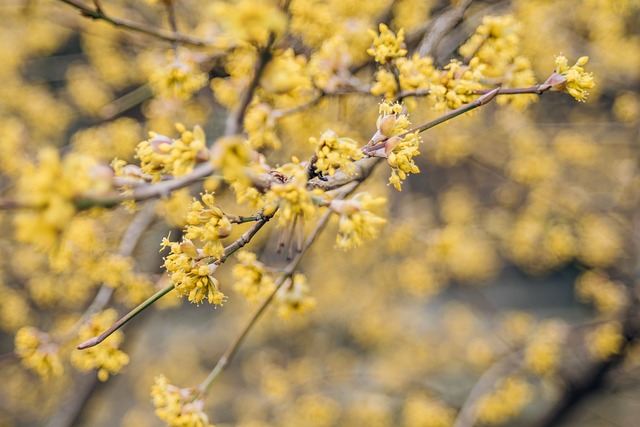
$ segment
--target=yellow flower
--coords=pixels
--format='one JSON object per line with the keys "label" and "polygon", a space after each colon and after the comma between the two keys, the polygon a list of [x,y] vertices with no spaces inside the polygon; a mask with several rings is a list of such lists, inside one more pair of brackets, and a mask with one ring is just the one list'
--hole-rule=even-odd
{"label": "yellow flower", "polygon": [[576,282],[575,289],[576,294],[579,300],[586,302],[592,302],[600,313],[607,315],[619,313],[628,304],[628,294],[625,287],[622,283],[611,281],[604,271],[592,270],[586,272],[580,276]]}
{"label": "yellow flower", "polygon": [[356,247],[362,244],[364,240],[368,240],[376,237],[381,226],[386,223],[385,219],[377,216],[370,211],[384,205],[386,201],[384,198],[374,198],[367,193],[359,193],[351,199],[347,201],[341,200],[333,200],[328,207],[340,215],[338,230],[336,241],[337,246],[342,249],[348,249]]}
{"label": "yellow flower", "polygon": [[186,100],[192,97],[194,93],[206,85],[208,81],[207,75],[199,70],[198,65],[195,61],[193,56],[182,50],[177,54],[170,50],[167,54],[170,58],[170,64],[164,67],[158,68],[149,76],[149,83],[154,93],[166,98],[177,98]]}
{"label": "yellow flower", "polygon": [[389,181],[397,190],[401,192],[401,184],[409,173],[420,173],[419,169],[412,159],[420,153],[418,149],[420,142],[417,132],[407,134],[402,137],[398,136],[403,134],[408,130],[410,123],[406,115],[400,113],[404,110],[401,104],[383,102],[378,109],[380,113],[377,122],[377,130],[368,145],[363,148],[364,153],[370,156],[386,158],[389,165],[392,169],[392,174]]}
{"label": "yellow flower", "polygon": [[[118,348],[123,341],[124,335],[121,331],[116,331],[99,345],[81,351],[75,350],[71,356],[71,361],[74,366],[83,371],[86,371],[94,369],[98,369],[98,379],[101,381],[106,381],[110,374],[115,374],[119,372],[129,363],[129,356]],[[92,317],[89,323],[83,326],[79,333],[79,341],[82,342],[87,340],[100,334],[110,326],[117,320],[117,315],[116,311],[112,309],[108,309]]]}
{"label": "yellow flower", "polygon": [[302,314],[314,308],[316,304],[315,298],[309,296],[309,289],[305,276],[301,274],[294,274],[279,290],[275,297],[278,315],[285,320],[295,313]]}
{"label": "yellow flower", "polygon": [[358,147],[357,143],[353,140],[345,137],[339,138],[335,132],[328,130],[321,135],[320,139],[310,138],[309,142],[316,145],[316,152],[317,160],[315,164],[316,169],[321,173],[327,173],[332,176],[334,175],[336,170],[339,169],[344,173],[348,175],[355,173],[354,161],[363,157],[362,151]]}
{"label": "yellow flower", "polygon": [[524,355],[524,364],[526,368],[535,374],[540,375],[553,375],[556,371],[560,362],[560,358],[564,342],[567,335],[568,329],[562,322],[550,320],[539,325],[533,333],[525,348]]}
{"label": "yellow flower", "polygon": [[283,175],[287,178],[285,182],[272,184],[270,189],[266,195],[267,200],[277,200],[279,205],[278,215],[280,216],[279,220],[281,225],[286,225],[299,216],[304,220],[312,217],[316,213],[317,208],[313,200],[312,193],[308,191],[306,187],[307,181],[307,174],[301,165],[292,163],[285,165],[281,168]]}
{"label": "yellow flower", "polygon": [[374,57],[375,61],[381,64],[384,64],[396,58],[402,57],[408,54],[404,44],[404,29],[400,29],[397,34],[390,30],[387,25],[380,23],[379,26],[379,34],[372,30],[367,30],[373,39],[372,47],[367,50],[368,54]]}
{"label": "yellow flower", "polygon": [[156,415],[172,427],[213,427],[204,411],[204,396],[198,394],[196,390],[187,388],[180,388],[168,383],[168,380],[163,374],[155,378],[155,383],[152,387],[151,394]]}
{"label": "yellow flower", "polygon": [[61,376],[64,370],[58,352],[58,345],[48,334],[41,331],[34,327],[24,327],[17,331],[15,338],[15,353],[21,359],[21,363],[26,367],[36,372],[44,379]]}
{"label": "yellow flower", "polygon": [[264,44],[267,40],[270,34],[279,35],[283,33],[286,29],[287,23],[287,16],[273,1],[265,0],[240,0],[229,2],[217,2],[214,7],[214,15],[218,17],[221,25],[228,33],[232,39],[239,39],[257,45]]}
{"label": "yellow flower", "polygon": [[592,356],[600,360],[607,360],[620,353],[625,342],[625,339],[622,334],[622,325],[618,322],[612,321],[603,324],[597,327],[586,336],[586,341],[587,347]]}
{"label": "yellow flower", "polygon": [[589,59],[587,56],[580,57],[573,66],[569,67],[567,58],[561,55],[556,57],[556,66],[555,73],[563,77],[560,81],[554,83],[552,90],[563,91],[568,93],[577,100],[582,102],[586,101],[589,93],[588,90],[594,88],[595,84],[592,73],[586,73],[583,68]]}
{"label": "yellow flower", "polygon": [[237,280],[234,286],[235,290],[244,295],[251,301],[257,301],[268,293],[272,291],[275,284],[272,277],[266,270],[264,264],[258,261],[256,255],[247,251],[240,251],[236,256],[239,262],[233,269],[233,275]]}
{"label": "yellow flower", "polygon": [[189,211],[186,218],[187,222],[185,229],[185,238],[191,240],[197,239],[203,243],[203,255],[219,258],[223,253],[224,249],[220,239],[228,236],[231,231],[231,224],[220,208],[214,204],[214,197],[212,193],[203,193],[201,197],[202,202],[194,199],[190,206]]}
{"label": "yellow flower", "polygon": [[181,134],[180,138],[175,140],[168,137],[151,132],[148,140],[140,142],[136,150],[136,157],[140,160],[142,172],[153,176],[155,181],[159,181],[164,173],[178,177],[192,172],[196,164],[206,161],[208,157],[208,152],[206,148],[206,138],[202,129],[198,126],[194,127],[193,131],[189,131],[181,124],[176,124],[176,128]]}
{"label": "yellow flower", "polygon": [[493,425],[502,424],[514,418],[520,414],[525,406],[532,398],[532,386],[522,378],[515,376],[511,376],[499,382],[494,390],[478,399],[475,405],[479,422]]}
{"label": "yellow flower", "polygon": [[171,242],[165,237],[162,243],[162,248],[170,247],[170,254],[165,258],[164,266],[168,272],[177,292],[181,295],[187,295],[189,301],[198,304],[206,298],[209,303],[220,305],[224,302],[225,297],[219,288],[219,283],[212,275],[218,265],[214,264],[209,265],[202,257],[202,250],[197,249],[195,245],[191,241],[186,239],[181,243],[175,242]]}

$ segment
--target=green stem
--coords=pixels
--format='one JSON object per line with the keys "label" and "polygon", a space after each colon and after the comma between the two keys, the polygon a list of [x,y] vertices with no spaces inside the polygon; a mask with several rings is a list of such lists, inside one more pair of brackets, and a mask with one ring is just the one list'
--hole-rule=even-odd
{"label": "green stem", "polygon": [[140,313],[175,288],[173,283],[150,297],[115,323],[101,334],[86,341],[76,347],[77,349],[82,350],[92,347],[102,342],[112,334],[123,326]]}

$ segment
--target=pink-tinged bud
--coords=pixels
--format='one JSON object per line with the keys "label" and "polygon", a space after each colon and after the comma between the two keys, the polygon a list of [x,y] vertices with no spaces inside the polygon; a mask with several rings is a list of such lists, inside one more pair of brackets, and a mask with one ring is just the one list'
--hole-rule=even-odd
{"label": "pink-tinged bud", "polygon": [[142,172],[140,167],[136,165],[130,164],[128,164],[122,167],[122,175],[126,177],[130,177],[141,178],[145,176]]}
{"label": "pink-tinged bud", "polygon": [[402,140],[402,138],[398,136],[394,136],[386,141],[384,149],[385,149],[385,157],[386,157],[399,145]]}
{"label": "pink-tinged bud", "polygon": [[103,195],[108,193],[113,190],[114,182],[114,171],[109,165],[99,164],[92,167],[89,171],[89,176],[93,182],[90,192],[93,195]]}
{"label": "pink-tinged bud", "polygon": [[196,153],[195,159],[196,163],[202,163],[208,161],[210,157],[210,153],[208,149],[204,148],[200,150]]}
{"label": "pink-tinged bud", "polygon": [[92,167],[89,172],[89,176],[93,179],[103,181],[107,181],[112,182],[114,175],[114,170],[110,166],[103,164],[99,164]]}
{"label": "pink-tinged bud", "polygon": [[343,200],[332,200],[329,205],[329,208],[338,214],[346,216],[350,216],[360,211],[361,209],[359,202],[352,199],[347,201]]}
{"label": "pink-tinged bud", "polygon": [[148,141],[150,145],[154,152],[161,154],[165,154],[169,152],[171,148],[173,141],[171,138],[161,135],[154,135],[152,139]]}
{"label": "pink-tinged bud", "polygon": [[396,124],[396,119],[395,115],[386,115],[382,120],[380,124],[379,129],[382,134],[387,137],[390,137],[392,134]]}
{"label": "pink-tinged bud", "polygon": [[195,259],[199,257],[199,253],[197,247],[189,240],[185,240],[180,243],[180,245],[181,251],[191,258]]}
{"label": "pink-tinged bud", "polygon": [[554,72],[545,82],[543,85],[549,85],[552,91],[561,91],[559,92],[565,91],[567,79],[563,76],[559,74]]}
{"label": "pink-tinged bud", "polygon": [[230,222],[229,222],[225,217],[218,232],[218,237],[220,238],[224,238],[228,237],[231,233],[232,229],[232,226]]}

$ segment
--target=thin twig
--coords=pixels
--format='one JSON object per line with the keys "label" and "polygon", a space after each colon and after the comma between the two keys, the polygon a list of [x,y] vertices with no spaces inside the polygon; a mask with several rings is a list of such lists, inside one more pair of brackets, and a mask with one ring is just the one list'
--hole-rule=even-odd
{"label": "thin twig", "polygon": [[243,130],[246,111],[253,98],[255,90],[259,86],[259,82],[263,72],[267,64],[272,58],[271,48],[275,40],[275,33],[270,33],[266,44],[259,52],[259,57],[255,65],[252,79],[242,96],[238,108],[227,117],[225,131],[226,136],[239,134]]}
{"label": "thin twig", "polygon": [[113,17],[105,13],[101,8],[97,7],[93,8],[88,6],[77,0],[58,0],[71,6],[79,10],[82,15],[88,18],[105,21],[115,26],[127,29],[131,31],[142,33],[165,41],[198,47],[210,47],[215,45],[208,41],[199,39],[192,37],[178,34],[175,32],[170,32],[148,25],[120,18]]}
{"label": "thin twig", "polygon": [[[103,341],[143,311],[175,288],[175,283],[171,284],[160,290],[140,304],[98,336],[92,338],[80,344],[75,348],[82,350],[95,346]],[[233,243],[226,247],[223,254],[215,263],[218,265],[224,263],[229,256],[247,244],[264,225],[270,220],[272,216],[263,216],[263,218],[255,223],[252,227]]]}
{"label": "thin twig", "polygon": [[461,4],[446,11],[441,15],[433,20],[432,23],[427,30],[416,51],[421,57],[430,56],[434,56],[438,45],[445,36],[459,24],[463,20],[465,12],[472,2],[474,0],[464,0]]}
{"label": "thin twig", "polygon": [[[228,347],[209,374],[206,379],[202,382],[198,388],[199,395],[206,394],[219,375],[229,366],[240,346],[260,317],[273,300],[280,289],[293,274],[302,260],[305,254],[315,241],[317,237],[325,227],[333,211],[328,210],[318,221],[313,231],[311,232],[304,245],[289,264],[284,269],[281,276],[277,279],[275,288],[262,303],[254,313],[240,333]],[[360,182],[355,182],[344,188],[342,194],[336,198],[343,198],[355,190]]]}

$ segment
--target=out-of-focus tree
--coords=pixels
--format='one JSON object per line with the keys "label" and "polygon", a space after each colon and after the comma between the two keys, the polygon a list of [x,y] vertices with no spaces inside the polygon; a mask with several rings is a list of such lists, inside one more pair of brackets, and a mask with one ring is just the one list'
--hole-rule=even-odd
{"label": "out-of-focus tree", "polygon": [[377,426],[432,427],[500,425],[636,425],[638,388],[640,320],[638,244],[640,76],[640,2],[632,0],[516,0],[510,1],[358,0],[147,0],[6,0],[0,7],[0,80],[0,228],[1,352],[0,425],[97,426]]}

